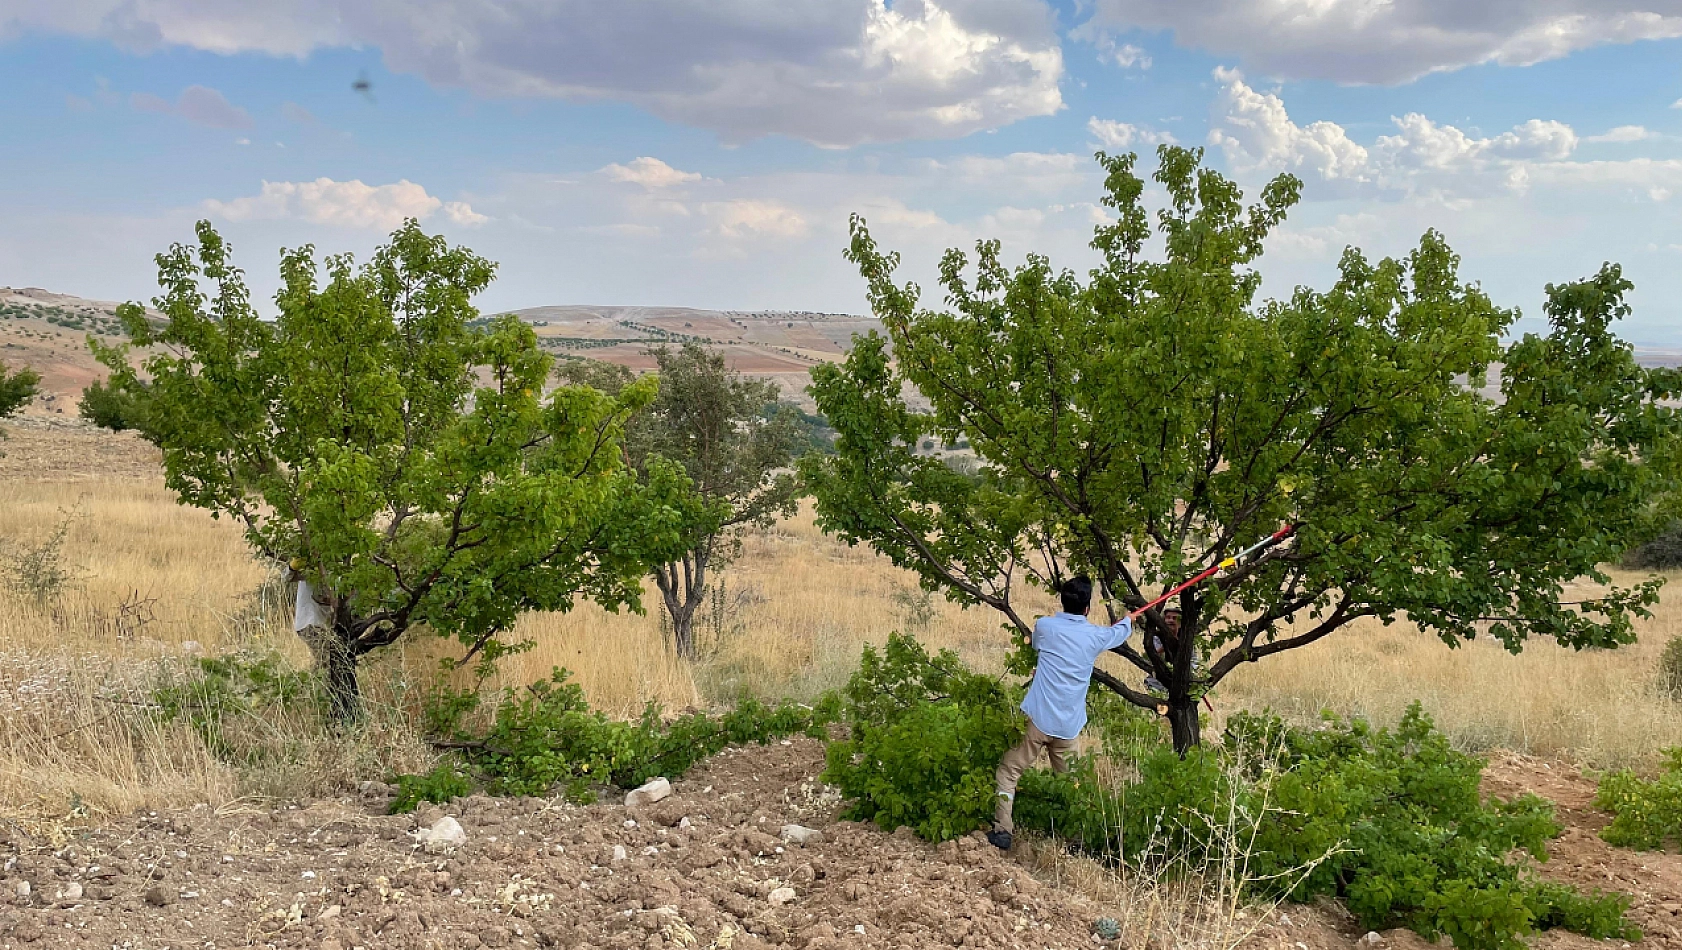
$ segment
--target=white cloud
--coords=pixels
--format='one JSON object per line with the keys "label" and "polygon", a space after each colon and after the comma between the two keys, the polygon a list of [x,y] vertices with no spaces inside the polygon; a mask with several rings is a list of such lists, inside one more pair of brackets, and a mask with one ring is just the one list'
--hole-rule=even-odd
{"label": "white cloud", "polygon": [[227,201],[210,200],[205,203],[207,211],[231,221],[278,219],[300,219],[312,223],[337,227],[394,230],[407,218],[425,219],[441,209],[453,223],[470,226],[482,224],[490,220],[462,202],[444,202],[428,193],[421,185],[406,180],[372,187],[359,180],[337,181],[324,177],[308,182],[263,182],[260,194]]}
{"label": "white cloud", "polygon": [[1173,144],[1177,141],[1171,133],[1156,130],[1115,120],[1109,120],[1090,117],[1086,127],[1102,147],[1112,150],[1128,150],[1137,146],[1163,144]]}
{"label": "white cloud", "polygon": [[1489,62],[1505,65],[1528,65],[1594,46],[1682,36],[1682,8],[1673,0],[1481,0],[1471,3],[1448,3],[1441,0],[1214,0],[1192,3],[1181,0],[1098,0],[1091,29],[1168,30],[1179,44],[1237,58],[1244,67],[1270,76],[1364,83],[1399,83],[1428,74]]}
{"label": "white cloud", "polygon": [[1671,104],[1670,109],[1682,109],[1682,98],[1680,98]]}
{"label": "white cloud", "polygon": [[1246,85],[1240,72],[1217,68],[1215,76],[1223,85],[1212,107],[1210,144],[1222,149],[1230,163],[1240,171],[1257,170],[1307,172],[1326,180],[1365,180],[1370,158],[1366,149],[1350,139],[1340,125],[1322,120],[1302,127],[1290,120],[1282,100],[1277,95],[1261,93]]}
{"label": "white cloud", "polygon": [[254,51],[297,57],[325,47],[377,46],[389,68],[484,95],[628,101],[664,118],[712,129],[732,143],[777,133],[836,148],[881,140],[956,137],[1060,110],[1063,62],[1054,19],[1044,0],[850,0],[712,0],[646,0],[636,3],[602,3],[591,0],[462,3],[455,0],[280,0],[259,4],[239,0],[70,0],[0,9],[0,38],[30,29],[102,36],[131,49],[183,46],[223,53]]}
{"label": "white cloud", "polygon": [[1639,141],[1652,135],[1639,127],[1624,127],[1591,139],[1581,140],[1571,127],[1557,121],[1534,119],[1494,136],[1480,137],[1416,113],[1391,118],[1397,134],[1380,136],[1368,147],[1354,141],[1340,124],[1322,121],[1302,126],[1291,120],[1279,95],[1252,90],[1235,71],[1216,71],[1224,85],[1212,109],[1210,143],[1220,149],[1233,170],[1245,176],[1291,171],[1308,180],[1307,198],[1363,198],[1390,201],[1424,198],[1424,203],[1463,211],[1472,202],[1504,197],[1522,197],[1546,188],[1552,201],[1569,192],[1637,202],[1662,202],[1682,193],[1682,160],[1577,161],[1573,157],[1579,141]]}
{"label": "white cloud", "polygon": [[1626,125],[1613,128],[1604,134],[1586,137],[1583,141],[1595,143],[1625,143],[1641,141],[1659,137],[1658,133],[1639,125]]}
{"label": "white cloud", "polygon": [[467,203],[459,201],[452,201],[443,203],[442,210],[446,217],[454,223],[469,227],[477,227],[486,223],[491,219],[487,216],[476,212]]}
{"label": "white cloud", "polygon": [[176,115],[195,123],[217,128],[250,128],[254,123],[248,112],[231,104],[220,91],[200,85],[186,87],[174,103],[152,94],[139,92],[132,94],[130,98],[131,107],[139,111]]}
{"label": "white cloud", "polygon": [[1078,41],[1089,43],[1096,49],[1100,62],[1107,62],[1124,69],[1148,70],[1152,64],[1151,56],[1142,48],[1136,45],[1119,41],[1113,33],[1104,29],[1093,19],[1069,32],[1070,37]]}
{"label": "white cloud", "polygon": [[702,204],[701,210],[715,225],[717,232],[723,236],[735,238],[754,236],[797,238],[804,236],[807,230],[807,221],[793,208],[778,201],[738,199],[724,202]]}
{"label": "white cloud", "polygon": [[700,181],[703,177],[698,173],[681,171],[656,158],[646,156],[633,159],[628,165],[610,164],[600,170],[613,181],[638,184],[648,188],[665,188]]}

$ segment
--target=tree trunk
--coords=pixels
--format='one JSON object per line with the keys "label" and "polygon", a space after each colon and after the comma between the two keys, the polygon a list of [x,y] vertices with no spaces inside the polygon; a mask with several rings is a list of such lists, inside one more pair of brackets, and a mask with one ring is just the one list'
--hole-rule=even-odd
{"label": "tree trunk", "polygon": [[1179,697],[1170,700],[1168,715],[1172,733],[1172,739],[1175,751],[1183,757],[1190,749],[1200,744],[1200,713],[1198,700],[1188,697]]}
{"label": "tree trunk", "polygon": [[325,649],[318,658],[323,671],[329,706],[330,721],[337,726],[346,726],[360,721],[363,715],[358,676],[358,661],[349,644],[349,630],[335,629],[324,645]]}
{"label": "tree trunk", "polygon": [[698,659],[698,648],[695,637],[695,617],[706,594],[706,577],[710,540],[680,560],[661,565],[655,569],[655,579],[672,626],[674,649],[680,658],[690,660]]}
{"label": "tree trunk", "polygon": [[694,635],[694,621],[698,599],[686,596],[683,601],[671,615],[675,650],[680,658],[688,660],[698,659],[698,652]]}

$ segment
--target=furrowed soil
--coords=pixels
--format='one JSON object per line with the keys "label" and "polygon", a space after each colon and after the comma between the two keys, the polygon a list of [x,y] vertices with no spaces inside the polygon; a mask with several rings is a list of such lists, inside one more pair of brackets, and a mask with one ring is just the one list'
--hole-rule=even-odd
{"label": "furrowed soil", "polygon": [[[801,740],[728,750],[674,784],[674,795],[656,804],[626,809],[614,799],[583,807],[554,800],[472,797],[403,817],[383,814],[390,790],[376,783],[358,796],[296,804],[144,813],[98,827],[61,823],[5,827],[0,945],[150,950],[255,946],[281,949],[534,947],[719,950],[966,947],[1015,948],[1133,947],[1156,950],[1192,946],[1138,929],[1125,941],[1101,942],[1091,930],[1098,916],[1126,913],[1040,879],[1060,858],[1022,842],[1007,856],[975,836],[939,845],[837,819],[838,801],[816,778],[824,759],[820,742]],[[1541,873],[1574,884],[1623,889],[1638,897],[1633,916],[1648,934],[1643,947],[1681,947],[1682,859],[1610,849],[1594,835],[1603,818],[1587,807],[1593,783],[1571,769],[1508,755],[1493,763],[1486,786],[1503,797],[1531,790],[1558,801],[1569,828]],[[1353,947],[1423,948],[1427,943],[1405,930],[1366,937],[1333,905],[1252,910],[1242,947],[1312,950]],[[447,815],[459,820],[467,840],[448,852],[428,852],[413,833]],[[1533,943],[1546,948],[1623,947],[1564,934],[1546,934]],[[817,829],[823,838],[800,846],[779,837],[786,823]]]}
{"label": "furrowed soil", "polygon": [[[419,947],[762,948],[1074,947],[1095,945],[1090,929],[1098,908],[1039,883],[1021,864],[974,837],[940,846],[834,819],[838,804],[815,777],[822,766],[822,745],[805,739],[727,751],[685,777],[667,800],[630,810],[617,803],[576,806],[548,800],[473,797],[408,816],[385,816],[383,787],[366,796],[277,808],[228,808],[139,816],[100,829],[8,830],[0,946],[155,948],[260,946],[282,948]],[[411,832],[445,815],[457,817],[468,838],[452,853],[427,853]],[[824,839],[801,847],[778,837],[790,822],[821,830]]]}

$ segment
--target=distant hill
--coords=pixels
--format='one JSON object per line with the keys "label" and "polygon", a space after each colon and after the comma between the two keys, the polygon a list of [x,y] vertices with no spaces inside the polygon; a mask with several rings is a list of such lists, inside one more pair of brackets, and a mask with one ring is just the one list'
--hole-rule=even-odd
{"label": "distant hill", "polygon": [[623,365],[638,371],[652,370],[655,361],[647,353],[649,346],[695,340],[721,352],[734,370],[776,382],[790,399],[809,404],[805,391],[813,365],[841,360],[854,335],[880,329],[881,323],[872,317],[803,311],[721,311],[666,307],[565,305],[528,308],[510,312],[533,326],[545,348],[563,358],[590,358]]}
{"label": "distant hill", "polygon": [[[802,311],[723,311],[686,308],[603,305],[555,305],[510,311],[533,327],[545,349],[562,359],[590,358],[620,364],[641,372],[653,369],[654,362],[647,352],[649,346],[694,339],[722,352],[733,369],[776,382],[788,398],[808,409],[814,408],[805,391],[814,365],[841,360],[854,335],[881,329],[880,321],[868,316]],[[74,415],[82,388],[105,374],[89,353],[85,339],[91,333],[113,342],[123,336],[115,315],[116,303],[91,300],[41,289],[0,286],[0,360],[13,367],[29,365],[43,375],[42,396],[26,413]],[[1682,350],[1637,349],[1636,356],[1644,365],[1682,366]]]}
{"label": "distant hill", "polygon": [[24,412],[32,414],[74,414],[82,389],[105,373],[93,358],[85,340],[90,333],[114,343],[124,337],[115,313],[118,303],[95,301],[36,288],[0,287],[0,359],[10,367],[30,366],[42,375],[41,396]]}

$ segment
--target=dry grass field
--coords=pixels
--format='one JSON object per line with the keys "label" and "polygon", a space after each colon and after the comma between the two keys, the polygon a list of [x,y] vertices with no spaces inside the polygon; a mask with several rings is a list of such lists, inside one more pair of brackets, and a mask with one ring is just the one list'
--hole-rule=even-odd
{"label": "dry grass field", "polygon": [[[375,724],[357,743],[325,743],[307,720],[268,723],[276,753],[259,768],[237,770],[213,758],[193,732],[133,713],[161,678],[180,675],[192,653],[270,651],[297,665],[307,660],[274,599],[257,596],[267,577],[232,525],[177,505],[162,485],[153,450],[133,437],[27,419],[0,446],[0,566],[9,576],[63,530],[55,561],[67,573],[61,593],[39,598],[0,584],[0,798],[8,811],[61,811],[70,803],[103,811],[192,802],[222,802],[248,794],[307,794],[386,768],[414,766],[427,754],[404,725],[452,645],[422,637],[376,660],[368,674]],[[748,537],[743,557],[703,619],[703,662],[681,664],[668,651],[657,614],[611,614],[586,604],[566,614],[528,616],[513,633],[538,645],[505,663],[500,675],[509,686],[544,676],[556,665],[572,670],[595,704],[616,714],[632,715],[650,700],[672,710],[726,701],[741,693],[806,698],[844,682],[865,643],[881,643],[891,630],[906,630],[984,670],[998,668],[1007,647],[996,617],[923,595],[911,578],[865,548],[850,548],[824,536],[805,515]],[[1630,649],[1577,653],[1539,642],[1518,657],[1482,640],[1451,650],[1407,625],[1363,624],[1307,649],[1241,670],[1213,696],[1217,712],[1266,707],[1305,720],[1330,710],[1389,723],[1417,698],[1466,749],[1502,748],[1599,767],[1651,764],[1664,746],[1682,744],[1682,707],[1652,690],[1653,668],[1666,639],[1682,634],[1682,591],[1672,591]]]}

